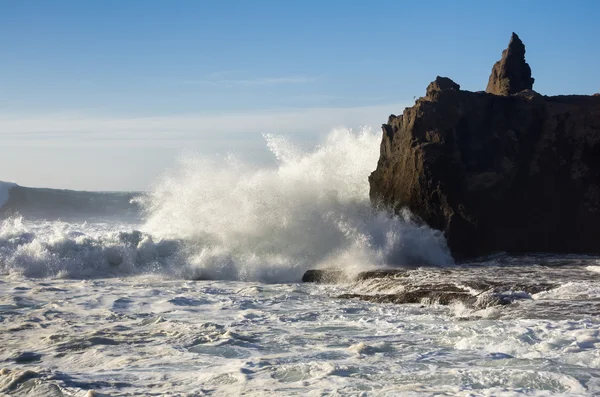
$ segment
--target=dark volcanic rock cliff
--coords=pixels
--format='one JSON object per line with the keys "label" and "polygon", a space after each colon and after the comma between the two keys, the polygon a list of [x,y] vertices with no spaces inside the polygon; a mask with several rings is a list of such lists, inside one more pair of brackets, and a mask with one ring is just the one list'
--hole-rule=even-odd
{"label": "dark volcanic rock cliff", "polygon": [[[524,59],[524,46],[514,34],[508,49],[503,52],[503,59],[494,66],[487,93],[461,91],[459,85],[447,78],[439,77],[427,87],[426,96],[418,99],[413,107],[405,109],[402,115],[389,117],[388,123],[383,125],[383,136],[377,168],[370,176],[370,196],[374,205],[387,207],[397,211],[406,206],[431,226],[444,231],[453,255],[460,259],[501,251],[516,253],[535,252],[600,253],[600,96],[542,96],[529,89],[533,83],[530,70]],[[507,64],[522,66],[516,69]]]}

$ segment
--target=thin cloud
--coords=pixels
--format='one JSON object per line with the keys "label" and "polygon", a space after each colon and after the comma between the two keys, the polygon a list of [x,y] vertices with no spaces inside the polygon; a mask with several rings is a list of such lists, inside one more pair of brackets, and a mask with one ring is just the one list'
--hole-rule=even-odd
{"label": "thin cloud", "polygon": [[400,113],[406,104],[390,104],[384,105],[338,108],[314,108],[249,112],[241,112],[134,117],[101,116],[85,114],[59,114],[7,116],[0,116],[0,140],[3,144],[24,145],[35,143],[43,145],[62,146],[94,146],[101,143],[116,145],[126,142],[142,146],[151,145],[162,145],[168,142],[199,141],[215,141],[256,139],[261,133],[292,134],[298,136],[328,133],[333,128],[342,126],[351,128],[368,125],[376,128],[385,121],[390,113]]}

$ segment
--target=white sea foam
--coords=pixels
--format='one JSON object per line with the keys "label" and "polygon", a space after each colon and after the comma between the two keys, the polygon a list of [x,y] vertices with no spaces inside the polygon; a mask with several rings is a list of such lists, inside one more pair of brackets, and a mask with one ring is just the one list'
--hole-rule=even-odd
{"label": "white sea foam", "polygon": [[455,395],[464,396],[583,396],[600,394],[600,325],[594,316],[577,320],[567,317],[544,319],[535,317],[540,312],[530,311],[523,317],[515,307],[507,307],[502,317],[478,319],[470,316],[457,320],[454,307],[376,304],[364,301],[335,299],[337,294],[354,290],[351,285],[274,284],[222,281],[189,281],[152,278],[145,276],[91,280],[40,280],[16,277],[4,278],[0,284],[0,312],[6,332],[0,332],[0,360],[6,369],[0,371],[0,394],[27,396],[58,395],[57,389],[65,395],[194,395],[200,389],[205,395],[226,396],[336,395],[419,396]]}
{"label": "white sea foam", "polygon": [[598,265],[591,265],[586,267],[586,269],[589,271],[597,273],[600,273],[600,266]]}
{"label": "white sea foam", "polygon": [[19,216],[0,221],[0,273],[33,277],[88,278],[134,275],[145,273],[163,274],[172,277],[182,277],[183,268],[180,264],[179,242],[170,240],[154,240],[151,236],[131,229],[120,224],[109,224],[65,223],[58,221],[25,221]]}

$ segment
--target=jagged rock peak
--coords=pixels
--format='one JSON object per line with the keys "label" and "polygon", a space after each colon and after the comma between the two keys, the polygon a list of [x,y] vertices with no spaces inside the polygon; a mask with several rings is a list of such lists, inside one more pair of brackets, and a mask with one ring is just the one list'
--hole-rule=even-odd
{"label": "jagged rock peak", "polygon": [[430,96],[434,93],[440,91],[452,90],[456,90],[456,91],[460,90],[460,85],[455,82],[449,78],[445,77],[437,76],[435,80],[429,84],[426,91],[426,96]]}
{"label": "jagged rock peak", "polygon": [[525,46],[516,33],[513,32],[508,47],[502,53],[502,58],[494,64],[486,90],[486,92],[498,95],[509,95],[514,94],[526,89],[532,89],[534,80],[531,76],[531,69],[525,60]]}

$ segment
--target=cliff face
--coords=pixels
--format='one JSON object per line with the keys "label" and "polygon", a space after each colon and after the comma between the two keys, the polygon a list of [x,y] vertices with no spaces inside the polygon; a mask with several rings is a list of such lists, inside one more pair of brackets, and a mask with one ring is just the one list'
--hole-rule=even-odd
{"label": "cliff face", "polygon": [[[494,67],[488,88],[492,93],[461,91],[459,86],[450,79],[439,77],[428,86],[426,95],[399,116],[392,115],[384,126],[380,157],[376,170],[369,177],[371,199],[374,205],[387,207],[397,212],[406,206],[431,226],[444,231],[453,255],[459,259],[501,251],[517,253],[534,252],[600,253],[600,96],[566,96],[544,97],[529,89],[519,90],[524,81],[533,81],[523,52],[509,51],[515,41],[515,34],[501,60]],[[527,64],[528,76],[521,69],[499,67],[510,64]],[[517,52],[520,59],[505,60]]]}

